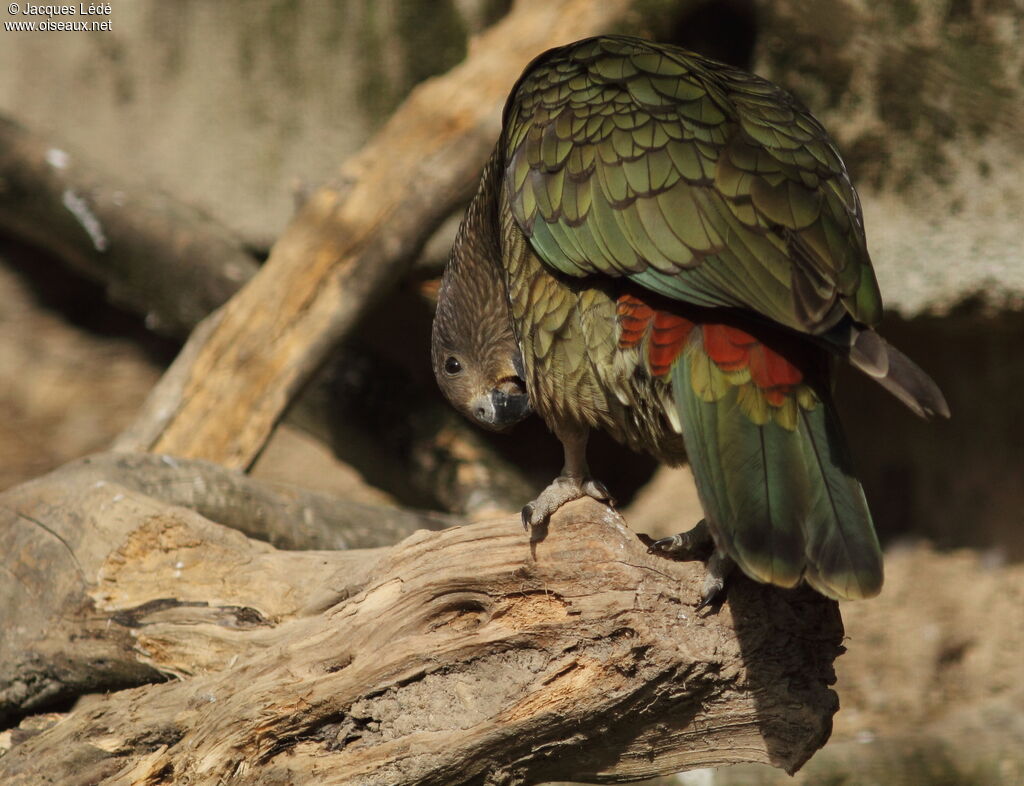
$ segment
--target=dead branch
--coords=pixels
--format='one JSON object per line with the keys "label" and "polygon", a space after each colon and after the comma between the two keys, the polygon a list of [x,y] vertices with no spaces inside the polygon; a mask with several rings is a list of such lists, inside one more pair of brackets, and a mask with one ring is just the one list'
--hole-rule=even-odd
{"label": "dead branch", "polygon": [[[113,301],[144,316],[151,330],[184,336],[255,274],[258,267],[237,238],[217,221],[161,192],[121,183],[86,160],[0,116],[0,231],[49,251],[66,264],[102,283]],[[419,433],[415,447],[390,458],[413,482],[437,492],[448,509],[459,512],[503,506],[528,494],[518,472],[504,462],[466,424],[444,417],[435,401],[415,402],[424,412],[418,422],[441,423],[441,434]],[[166,382],[151,408],[172,411],[180,391]],[[118,441],[117,450],[152,441],[154,435],[137,433],[138,423]],[[309,428],[322,439],[331,435],[322,414]],[[349,356],[336,360],[339,365],[350,362]],[[326,394],[321,389],[313,397],[322,400]],[[354,424],[345,429],[350,433],[359,430]],[[373,435],[361,434],[365,442]]]}
{"label": "dead branch", "polygon": [[[257,265],[228,228],[164,193],[121,183],[88,161],[0,116],[0,231],[50,251],[67,264],[103,284],[111,300],[144,316],[151,330],[183,336],[211,311],[223,303],[256,273]],[[443,416],[437,401],[415,402],[424,411],[418,422],[441,424],[441,434],[419,433],[416,447],[388,456],[409,480],[435,492],[448,509],[459,512],[502,506],[527,495],[518,471],[504,463],[467,425]],[[143,444],[155,437],[130,430],[121,437],[117,447]],[[178,392],[152,401],[153,408],[173,411]],[[331,437],[323,416],[310,429],[322,439]],[[348,364],[353,353],[350,349],[335,364]],[[166,384],[158,390],[166,394],[173,386]],[[363,433],[363,442],[371,441],[373,435]],[[358,431],[357,425],[350,425],[346,432]],[[324,390],[313,395],[323,400]]]}
{"label": "dead branch", "polygon": [[[460,514],[478,514],[482,511],[512,510],[534,491],[518,469],[504,460],[468,422],[457,416],[437,394],[431,380],[431,395],[410,400],[401,384],[408,381],[397,374],[383,382],[391,383],[389,394],[381,395],[359,379],[354,388],[341,395],[331,381],[344,369],[345,378],[389,375],[390,371],[379,356],[370,357],[351,349],[332,361],[319,380],[304,391],[290,412],[290,421],[331,445],[339,457],[366,472],[368,461],[378,469],[378,484],[392,489],[411,484],[445,509]],[[203,340],[220,318],[217,311],[198,327],[178,358],[151,393],[143,410],[148,413],[171,413],[182,395],[185,376]],[[122,433],[111,448],[116,451],[130,453],[154,441],[163,425],[163,419],[143,416]],[[372,406],[377,420],[391,411],[394,422],[407,425],[399,437],[373,423],[368,428],[365,407]],[[328,547],[311,543],[295,546],[299,548]],[[282,521],[282,532],[288,531],[287,521]],[[353,367],[362,370],[353,375]]]}
{"label": "dead branch", "polygon": [[529,59],[546,48],[615,27],[634,6],[631,0],[597,3],[581,0],[520,0],[503,20],[474,40],[468,60],[447,74],[420,84],[369,144],[343,167],[339,182],[321,187],[305,202],[274,247],[262,270],[192,339],[140,417],[131,437],[119,442],[121,448],[205,459],[233,467],[247,467],[258,453],[284,409],[322,361],[328,349],[374,305],[383,291],[402,277],[417,250],[454,207],[469,196],[499,128],[500,108],[509,89]]}
{"label": "dead branch", "polygon": [[[113,301],[144,316],[151,330],[185,336],[199,321],[224,302],[255,274],[258,267],[237,238],[217,221],[161,192],[121,183],[86,160],[0,116],[0,231],[49,251],[66,264],[102,283]],[[459,512],[501,506],[526,496],[519,474],[500,460],[468,425],[445,417],[441,435],[420,433],[416,447],[390,459],[419,485],[441,492],[440,498],[450,510]],[[137,433],[138,423],[119,440],[117,449],[129,449],[154,437]],[[443,419],[434,401],[416,404],[426,411],[420,422],[439,422]],[[173,411],[177,393],[153,400],[152,408]],[[322,439],[328,430],[322,417],[310,429]],[[165,383],[159,390],[165,394],[174,387]]]}
{"label": "dead branch", "polygon": [[48,476],[46,482],[59,487],[111,483],[169,505],[186,507],[211,520],[283,549],[362,549],[389,546],[420,529],[435,530],[466,522],[460,517],[433,512],[358,503],[282,484],[255,480],[246,475],[209,462],[146,454],[107,453],[95,455],[73,462]]}
{"label": "dead branch", "polygon": [[149,328],[172,335],[185,336],[203,317],[226,301],[256,270],[256,263],[235,236],[203,213],[160,192],[118,182],[98,170],[96,166],[6,119],[0,117],[0,231],[45,249],[76,269],[103,283],[111,299],[145,315]]}
{"label": "dead branch", "polygon": [[575,503],[556,516],[545,539],[531,544],[515,517],[414,535],[388,551],[283,552],[179,508],[170,507],[111,484],[43,485],[37,480],[0,496],[0,541],[8,560],[2,595],[19,599],[3,609],[5,635],[0,658],[0,694],[12,712],[43,705],[45,690],[24,701],[24,694],[48,680],[52,697],[135,684],[171,673],[179,680],[91,698],[53,727],[18,741],[0,761],[0,781],[11,784],[173,783],[524,784],[571,778],[607,783],[738,761],[767,762],[793,771],[827,739],[837,699],[828,687],[843,632],[836,605],[812,593],[776,591],[737,579],[720,611],[704,616],[693,613],[704,569],[700,564],[667,562],[650,555],[616,515],[593,502]]}

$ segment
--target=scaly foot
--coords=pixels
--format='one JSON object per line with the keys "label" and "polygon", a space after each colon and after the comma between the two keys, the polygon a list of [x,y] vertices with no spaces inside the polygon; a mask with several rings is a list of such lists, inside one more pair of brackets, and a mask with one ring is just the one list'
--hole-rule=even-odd
{"label": "scaly foot", "polygon": [[697,611],[722,600],[726,580],[734,565],[733,560],[716,547],[705,519],[701,520],[692,530],[655,541],[648,548],[649,552],[680,560],[706,560],[707,571]]}
{"label": "scaly foot", "polygon": [[531,527],[543,526],[559,508],[568,502],[587,496],[614,508],[615,502],[602,482],[592,478],[580,478],[561,474],[536,499],[522,508],[522,519],[525,530],[529,531]]}

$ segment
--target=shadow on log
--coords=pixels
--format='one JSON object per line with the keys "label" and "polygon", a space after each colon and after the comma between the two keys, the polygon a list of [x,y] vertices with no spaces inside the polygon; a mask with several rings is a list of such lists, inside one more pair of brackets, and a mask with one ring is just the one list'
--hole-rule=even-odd
{"label": "shadow on log", "polygon": [[[575,502],[555,517],[545,539],[531,544],[516,517],[412,535],[388,550],[282,552],[181,508],[167,505],[112,483],[49,484],[35,480],[0,496],[0,541],[9,559],[2,583],[4,643],[0,659],[0,693],[9,717],[44,707],[47,700],[176,677],[173,681],[84,699],[60,722],[15,744],[0,760],[0,781],[7,783],[200,783],[525,784],[570,778],[609,783],[740,761],[766,762],[794,771],[827,739],[838,701],[829,687],[843,632],[836,605],[808,591],[785,592],[736,579],[722,608],[715,614],[694,614],[704,570],[698,563],[672,563],[650,555],[618,515],[590,501]],[[49,692],[26,693],[49,680]]]}

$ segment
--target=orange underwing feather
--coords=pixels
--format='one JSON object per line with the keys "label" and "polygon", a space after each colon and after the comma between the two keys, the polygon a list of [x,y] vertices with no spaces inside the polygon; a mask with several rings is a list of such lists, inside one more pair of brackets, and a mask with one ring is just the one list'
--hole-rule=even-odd
{"label": "orange underwing feather", "polygon": [[646,333],[654,312],[650,307],[638,298],[628,295],[623,295],[618,300],[616,305],[618,321],[620,326],[619,349],[626,349],[636,346],[640,343]]}
{"label": "orange underwing feather", "polygon": [[704,347],[708,355],[716,364],[720,368],[726,371],[735,371],[747,366],[748,358],[748,347],[756,343],[752,336],[742,331],[723,324],[704,324],[703,329]]}
{"label": "orange underwing feather", "polygon": [[657,376],[664,376],[668,374],[672,365],[681,352],[694,325],[690,320],[665,311],[656,311],[654,317],[648,351],[648,360],[652,375]]}
{"label": "orange underwing feather", "polygon": [[763,344],[758,344],[750,348],[749,357],[749,366],[752,379],[757,386],[763,388],[790,388],[800,383],[804,375],[791,363],[779,354]]}

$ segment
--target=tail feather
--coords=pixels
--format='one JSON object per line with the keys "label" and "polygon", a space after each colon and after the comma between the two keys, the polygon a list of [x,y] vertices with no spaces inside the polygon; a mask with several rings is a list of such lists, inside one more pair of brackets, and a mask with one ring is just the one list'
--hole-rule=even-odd
{"label": "tail feather", "polygon": [[718,547],[731,556],[747,575],[761,582],[790,587],[800,582],[803,570],[803,539],[798,515],[792,508],[792,495],[784,492],[787,478],[781,476],[792,472],[792,445],[780,437],[781,428],[774,424],[755,426],[739,409],[735,389],[717,402],[703,401],[691,388],[687,363],[677,363],[673,384],[680,417],[686,450],[709,526]]}
{"label": "tail feather", "polygon": [[805,528],[807,564],[805,577],[809,584],[823,594],[838,599],[865,598],[876,596],[882,587],[883,565],[880,547],[862,487],[853,472],[851,461],[833,404],[826,398],[813,410],[801,412],[801,420],[798,428],[802,444],[806,452],[808,470],[811,474],[811,485],[815,490]]}
{"label": "tail feather", "polygon": [[673,392],[683,428],[684,441],[709,526],[719,548],[732,557],[746,574],[755,580],[788,587],[804,579],[823,594],[836,599],[866,598],[878,594],[882,583],[882,555],[860,483],[855,476],[831,400],[815,393],[814,400],[804,402],[793,428],[777,420],[757,424],[741,406],[738,386],[712,400],[698,394],[691,383],[692,364],[706,362],[698,341],[678,358],[672,370]]}
{"label": "tail feather", "polygon": [[919,416],[926,419],[938,416],[946,418],[950,417],[949,407],[941,391],[936,384],[924,371],[905,355],[887,342],[873,330],[849,324],[834,337],[842,344],[848,347],[848,358],[854,366],[874,379]]}

